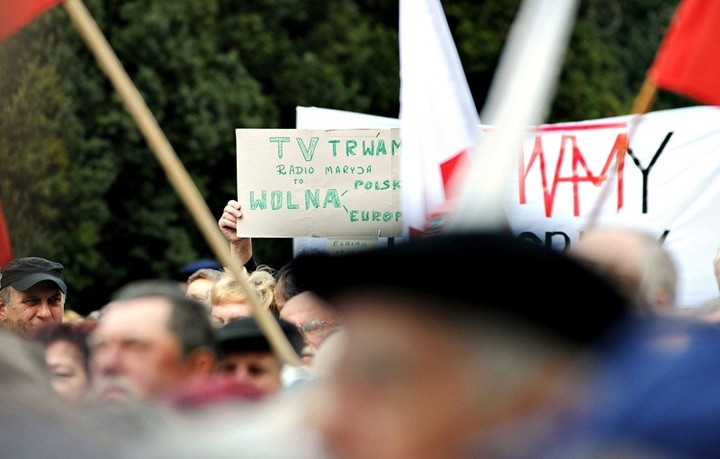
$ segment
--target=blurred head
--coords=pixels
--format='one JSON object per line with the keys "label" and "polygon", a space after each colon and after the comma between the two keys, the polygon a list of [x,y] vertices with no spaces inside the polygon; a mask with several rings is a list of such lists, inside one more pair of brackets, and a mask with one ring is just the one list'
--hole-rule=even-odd
{"label": "blurred head", "polygon": [[216,260],[210,259],[197,259],[182,266],[174,275],[174,279],[178,281],[181,289],[187,289],[188,283],[188,278],[194,273],[202,269],[222,270],[222,266]]}
{"label": "blurred head", "polygon": [[45,359],[51,375],[53,388],[61,397],[70,400],[79,400],[85,397],[91,386],[91,381],[89,367],[89,348],[87,340],[90,331],[95,325],[91,322],[81,323],[64,323],[47,325],[34,330],[30,337],[43,345],[45,352]]}
{"label": "blurred head", "polygon": [[[232,376],[240,381],[249,383],[261,390],[266,394],[275,393],[281,389],[281,375],[282,363],[276,356],[263,332],[254,317],[245,317],[232,320],[218,330],[218,341],[222,356],[220,366],[221,372]],[[278,318],[278,323],[283,333],[295,350],[299,354],[303,345],[303,338],[293,324]]]}
{"label": "blurred head", "polygon": [[210,375],[215,371],[217,360],[214,331],[204,307],[197,301],[187,297],[177,284],[160,281],[137,281],[118,291],[111,302],[104,307],[99,323],[91,338],[91,367],[96,394],[102,398],[125,400],[130,399],[161,399],[179,386]]}
{"label": "blurred head", "polygon": [[577,242],[569,248],[568,254],[576,257],[609,279],[629,301],[633,303],[636,311],[642,314],[654,314],[671,312],[675,306],[677,283],[677,273],[673,259],[659,240],[650,234],[638,229],[626,227],[596,227],[585,231]]}
{"label": "blurred head", "polygon": [[[249,296],[241,284],[234,277],[230,271],[226,270],[223,275],[210,290],[209,297],[212,306],[211,315],[215,324],[223,325],[235,318],[253,316],[253,311]],[[275,284],[274,278],[270,271],[259,268],[248,275],[248,283],[252,286],[260,301],[262,307],[270,308],[274,303],[273,291]]]}
{"label": "blurred head", "polygon": [[[317,402],[314,420],[330,453],[342,458],[374,458],[499,457],[468,452],[533,448],[522,441],[530,436],[519,427],[526,420],[562,407],[571,396],[566,385],[582,354],[626,312],[624,300],[601,278],[581,264],[565,256],[509,236],[483,233],[424,238],[387,248],[341,256],[322,255],[306,258],[296,266],[298,279],[343,314],[343,343],[329,375],[325,398]],[[450,288],[434,268],[460,258],[479,260],[494,268],[481,275],[475,270],[452,270],[453,281],[461,288]]]}
{"label": "blurred head", "polygon": [[275,278],[276,282],[274,290],[274,296],[278,311],[282,310],[286,302],[295,295],[301,292],[301,288],[296,284],[293,271],[294,258],[280,267],[275,274]]}
{"label": "blurred head", "polygon": [[208,268],[203,268],[196,271],[188,277],[187,282],[186,295],[203,303],[207,302],[209,308],[209,292],[213,285],[222,277],[223,273],[221,270]]}
{"label": "blurred head", "polygon": [[5,326],[23,333],[49,323],[61,323],[63,314],[67,289],[62,273],[63,264],[36,257],[26,257],[12,260],[0,269],[0,320]]}
{"label": "blurred head", "polygon": [[338,328],[342,322],[340,315],[337,310],[329,305],[321,298],[309,291],[306,291],[295,295],[288,300],[280,311],[280,317],[296,326],[304,338],[307,345],[316,350],[327,336]]}
{"label": "blurred head", "polygon": [[0,328],[0,390],[4,394],[0,401],[0,407],[14,400],[16,394],[31,400],[48,400],[57,394],[53,389],[43,352],[42,346],[38,343],[28,339],[12,330]]}

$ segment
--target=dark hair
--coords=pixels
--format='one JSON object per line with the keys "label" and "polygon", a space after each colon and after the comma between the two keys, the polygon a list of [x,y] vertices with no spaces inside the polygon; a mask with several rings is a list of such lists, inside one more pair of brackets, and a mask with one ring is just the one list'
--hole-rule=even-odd
{"label": "dark hair", "polygon": [[286,301],[297,294],[300,293],[294,280],[294,276],[292,267],[294,262],[294,258],[280,267],[275,274],[276,284],[281,284],[283,295]]}
{"label": "dark hair", "polygon": [[116,291],[112,296],[112,301],[122,301],[147,297],[157,297],[166,299],[171,307],[170,317],[166,328],[176,336],[180,344],[183,355],[187,356],[195,350],[204,347],[210,349],[217,355],[216,335],[205,306],[200,302],[192,298],[187,297],[177,282],[163,279],[151,279],[130,282]]}
{"label": "dark hair", "polygon": [[300,253],[294,258],[283,265],[276,271],[275,276],[276,284],[282,284],[282,290],[286,301],[298,294],[308,290],[308,288],[300,283],[296,274],[296,267],[299,261],[308,256],[311,256],[320,252],[316,250],[307,250]]}
{"label": "dark hair", "polygon": [[84,369],[89,376],[90,372],[89,366],[90,350],[88,343],[88,336],[96,325],[94,322],[88,321],[77,323],[54,323],[32,330],[29,336],[31,339],[47,347],[52,343],[58,341],[65,341],[76,347],[80,352],[82,357]]}

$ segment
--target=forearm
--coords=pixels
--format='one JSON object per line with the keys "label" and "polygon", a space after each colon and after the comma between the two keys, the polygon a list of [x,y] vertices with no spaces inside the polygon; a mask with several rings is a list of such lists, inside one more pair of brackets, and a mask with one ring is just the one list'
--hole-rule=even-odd
{"label": "forearm", "polygon": [[230,252],[231,256],[238,260],[242,265],[247,265],[253,259],[252,244],[251,238],[243,238],[236,241],[230,245]]}

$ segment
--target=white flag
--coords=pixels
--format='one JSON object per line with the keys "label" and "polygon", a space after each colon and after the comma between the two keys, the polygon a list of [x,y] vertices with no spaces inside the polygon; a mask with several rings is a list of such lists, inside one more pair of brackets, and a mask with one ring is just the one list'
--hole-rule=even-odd
{"label": "white flag", "polygon": [[506,193],[512,172],[516,170],[518,154],[528,128],[541,123],[550,107],[574,22],[578,0],[525,0],[522,4],[512,27],[482,113],[483,119],[493,127],[484,138],[482,147],[477,154],[477,158],[458,184],[453,207],[448,212],[444,229],[448,231],[456,231],[476,229],[498,229],[506,225],[505,206]]}
{"label": "white flag", "polygon": [[480,121],[440,0],[400,0],[399,19],[400,81],[400,115],[402,152],[400,166],[402,211],[406,238],[425,229],[430,218],[452,199],[452,184],[460,179],[455,174],[469,169],[461,164],[474,157],[480,138]]}

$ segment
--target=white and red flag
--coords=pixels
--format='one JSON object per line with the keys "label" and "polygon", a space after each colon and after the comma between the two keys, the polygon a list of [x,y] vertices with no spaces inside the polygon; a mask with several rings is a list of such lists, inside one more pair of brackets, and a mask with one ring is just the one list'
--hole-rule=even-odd
{"label": "white and red flag", "polygon": [[402,150],[400,164],[401,196],[405,238],[424,232],[430,219],[446,209],[453,197],[453,183],[458,183],[459,174],[467,170],[466,161],[473,157],[480,141],[480,120],[440,0],[399,0],[400,99],[400,118]]}

